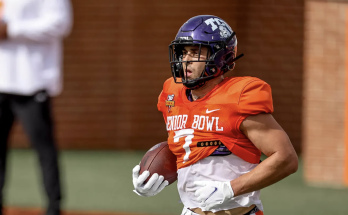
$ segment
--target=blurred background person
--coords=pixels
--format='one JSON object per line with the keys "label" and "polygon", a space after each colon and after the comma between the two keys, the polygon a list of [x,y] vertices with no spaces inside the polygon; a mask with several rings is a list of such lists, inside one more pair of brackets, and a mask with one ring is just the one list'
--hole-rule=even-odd
{"label": "blurred background person", "polygon": [[1,215],[3,200],[2,190],[4,186],[6,169],[6,158],[8,146],[8,139],[14,120],[19,120],[28,136],[32,146],[36,151],[38,155],[42,173],[43,182],[48,201],[46,215],[60,215],[61,191],[57,149],[54,136],[54,124],[51,113],[51,97],[59,94],[62,89],[61,63],[62,59],[62,40],[70,31],[72,24],[72,16],[70,0],[32,0],[28,1],[16,0],[1,0],[0,44],[0,161],[0,197]]}

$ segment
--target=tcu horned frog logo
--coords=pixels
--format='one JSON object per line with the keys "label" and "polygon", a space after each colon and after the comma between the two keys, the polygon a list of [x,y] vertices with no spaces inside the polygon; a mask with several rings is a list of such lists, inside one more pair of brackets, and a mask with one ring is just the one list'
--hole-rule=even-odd
{"label": "tcu horned frog logo", "polygon": [[167,100],[166,99],[165,104],[168,108],[168,112],[170,112],[171,108],[175,106],[174,96],[175,96],[173,93],[172,95],[168,95]]}
{"label": "tcu horned frog logo", "polygon": [[228,38],[232,33],[232,29],[222,20],[218,18],[212,18],[205,20],[205,24],[208,25],[210,25],[212,29],[212,31],[216,31],[214,30],[218,29],[220,30],[220,37],[223,38]]}

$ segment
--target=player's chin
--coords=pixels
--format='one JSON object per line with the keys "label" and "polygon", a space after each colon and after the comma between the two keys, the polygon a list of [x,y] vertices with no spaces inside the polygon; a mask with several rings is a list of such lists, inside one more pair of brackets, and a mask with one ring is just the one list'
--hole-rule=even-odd
{"label": "player's chin", "polygon": [[189,80],[187,81],[191,80],[194,80],[195,78],[193,74],[191,73],[189,73],[185,75],[185,80]]}
{"label": "player's chin", "polygon": [[192,77],[188,77],[187,79],[188,81],[192,81],[198,78]]}
{"label": "player's chin", "polygon": [[193,80],[192,78],[184,78],[183,81],[189,82]]}

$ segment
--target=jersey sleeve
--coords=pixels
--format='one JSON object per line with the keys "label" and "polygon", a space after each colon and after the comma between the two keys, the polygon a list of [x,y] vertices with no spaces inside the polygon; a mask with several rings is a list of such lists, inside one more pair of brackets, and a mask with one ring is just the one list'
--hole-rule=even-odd
{"label": "jersey sleeve", "polygon": [[157,107],[158,111],[162,112],[160,104],[162,95],[163,94],[163,90],[162,90],[159,95],[158,98]]}
{"label": "jersey sleeve", "polygon": [[170,78],[166,80],[163,85],[163,88],[160,94],[159,95],[157,105],[157,109],[161,112],[165,111],[163,110],[164,106],[163,105],[166,99],[166,94],[168,94],[168,88],[170,87],[172,80],[172,78]]}
{"label": "jersey sleeve", "polygon": [[273,113],[273,105],[272,94],[270,85],[263,81],[258,79],[259,80],[254,80],[248,83],[243,89],[240,95],[238,103],[239,114],[240,116],[237,125],[238,130],[242,121],[247,117],[251,115],[256,115],[262,113]]}

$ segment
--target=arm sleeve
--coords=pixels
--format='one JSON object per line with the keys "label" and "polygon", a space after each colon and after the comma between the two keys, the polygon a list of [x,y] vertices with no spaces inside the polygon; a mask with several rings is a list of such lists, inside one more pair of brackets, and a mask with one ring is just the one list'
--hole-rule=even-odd
{"label": "arm sleeve", "polygon": [[239,112],[240,117],[237,123],[237,127],[238,131],[241,123],[244,119],[251,115],[256,115],[262,113],[273,113],[273,105],[272,94],[270,85],[265,82],[261,80],[255,80],[250,82],[244,87],[242,91],[238,102]]}
{"label": "arm sleeve", "polygon": [[72,10],[70,0],[44,0],[40,6],[40,14],[37,18],[33,19],[24,20],[9,22],[7,22],[8,28],[8,35],[9,39],[19,41],[49,42],[54,40],[61,39],[69,34],[71,29],[72,23]]}

